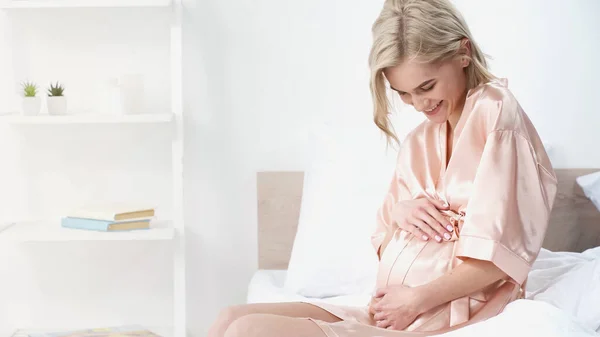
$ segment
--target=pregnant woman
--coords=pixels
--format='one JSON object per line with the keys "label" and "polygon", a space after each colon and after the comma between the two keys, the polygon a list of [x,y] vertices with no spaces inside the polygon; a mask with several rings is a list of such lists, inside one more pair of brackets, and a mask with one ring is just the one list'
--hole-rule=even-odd
{"label": "pregnant woman", "polygon": [[398,141],[389,122],[388,90],[426,116],[426,121],[410,132],[400,147],[396,168],[386,198],[377,216],[378,228],[371,239],[380,260],[376,290],[371,301],[362,308],[337,306],[315,303],[254,304],[232,307],[223,311],[209,332],[210,337],[237,336],[254,337],[352,337],[375,336],[391,337],[436,335],[487,319],[500,313],[508,303],[522,297],[529,270],[541,248],[557,188],[556,176],[535,128],[503,80],[495,77],[488,71],[485,57],[473,38],[463,18],[448,0],[387,0],[373,27],[373,43],[370,55],[371,81],[375,123],[391,141]]}

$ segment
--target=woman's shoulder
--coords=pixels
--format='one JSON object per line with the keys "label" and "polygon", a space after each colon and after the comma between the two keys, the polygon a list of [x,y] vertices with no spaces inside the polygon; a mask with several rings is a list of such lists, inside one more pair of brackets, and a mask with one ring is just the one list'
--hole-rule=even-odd
{"label": "woman's shoulder", "polygon": [[[487,135],[499,139],[503,138],[503,134],[511,133],[519,136],[514,138],[527,143],[528,153],[533,153],[538,164],[542,166],[549,175],[555,180],[555,176],[553,173],[552,165],[543,142],[536,128],[528,115],[521,106],[515,96],[508,87],[508,82],[505,79],[501,80],[494,80],[479,86],[473,91],[472,108],[471,117],[477,123],[473,123],[474,127],[480,126],[486,129]],[[507,141],[506,145],[514,146],[514,143]],[[506,137],[507,140],[512,138]]]}
{"label": "woman's shoulder", "polygon": [[465,109],[469,115],[469,119],[480,120],[477,124],[482,126],[486,129],[487,133],[500,130],[509,131],[520,131],[524,127],[528,119],[517,99],[508,87],[508,81],[505,79],[493,79],[474,88],[469,91],[465,104]]}

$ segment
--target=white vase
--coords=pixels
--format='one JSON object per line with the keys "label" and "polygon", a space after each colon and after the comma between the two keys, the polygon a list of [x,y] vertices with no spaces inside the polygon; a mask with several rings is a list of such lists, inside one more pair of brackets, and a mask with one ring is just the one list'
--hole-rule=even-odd
{"label": "white vase", "polygon": [[67,113],[67,101],[65,96],[50,96],[48,97],[47,98],[47,102],[48,114],[51,115],[66,115]]}
{"label": "white vase", "polygon": [[26,116],[31,116],[38,115],[40,111],[42,102],[41,97],[24,97],[22,103],[22,114]]}

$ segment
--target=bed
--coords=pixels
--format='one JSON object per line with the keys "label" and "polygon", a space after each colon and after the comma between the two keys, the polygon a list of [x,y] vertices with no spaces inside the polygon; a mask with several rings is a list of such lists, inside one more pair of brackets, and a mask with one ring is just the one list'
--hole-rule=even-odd
{"label": "bed", "polygon": [[[599,296],[592,303],[600,303],[600,282],[593,277],[600,277],[600,213],[576,182],[576,178],[598,171],[598,169],[557,169],[558,189],[542,251],[530,274],[527,289],[528,298],[544,301],[562,309],[571,310],[570,314],[577,316],[584,309],[580,307],[572,308],[574,299],[568,301],[555,294],[561,291],[551,289],[557,279],[563,280],[563,287],[573,288],[573,282],[588,276],[592,279],[583,287],[578,287],[578,297],[592,299],[581,291],[591,291],[593,296]],[[259,269],[254,275],[248,287],[247,303],[315,300],[289,290],[284,285],[297,229],[303,192],[303,172],[270,172],[257,172],[258,228],[258,257]],[[319,301],[348,305],[362,305],[368,301],[370,294],[364,293],[318,298]],[[581,313],[585,323],[590,323],[600,333],[600,313]],[[580,275],[574,274],[579,269]],[[513,314],[518,315],[516,308]],[[581,274],[582,270],[589,274]]]}

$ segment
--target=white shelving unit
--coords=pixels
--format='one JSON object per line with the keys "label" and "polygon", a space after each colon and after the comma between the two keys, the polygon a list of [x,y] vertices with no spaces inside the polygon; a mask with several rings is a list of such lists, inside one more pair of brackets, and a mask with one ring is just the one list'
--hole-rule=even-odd
{"label": "white shelving unit", "polygon": [[[183,121],[182,70],[182,0],[0,0],[0,10],[18,10],[22,13],[29,9],[51,9],[55,10],[85,8],[162,8],[171,12],[170,38],[171,112],[158,114],[118,115],[77,115],[55,116],[42,115],[36,116],[6,115],[0,117],[0,123],[19,125],[65,125],[122,124],[132,125],[139,124],[163,124],[171,126],[173,131],[171,141],[172,203],[172,220],[153,223],[153,229],[114,233],[96,232],[61,228],[59,222],[35,221],[0,224],[0,244],[7,244],[92,241],[96,242],[113,241],[171,241],[173,248],[173,268],[172,272],[173,282],[173,326],[163,327],[143,326],[164,337],[186,337],[186,329],[185,234],[183,199]],[[12,336],[19,337],[26,337],[29,332],[48,332],[78,329],[97,328],[102,326],[83,327],[71,326],[60,329],[45,330],[34,326],[18,328]]]}
{"label": "white shelving unit", "polygon": [[170,222],[153,222],[153,229],[121,232],[105,232],[81,230],[77,230],[62,228],[59,221],[50,222],[46,221],[32,221],[15,223],[8,226],[0,231],[0,243],[11,243],[52,242],[91,241],[103,241],[162,240],[173,240],[175,236],[175,231]]}
{"label": "white shelving unit", "polygon": [[143,114],[121,115],[95,114],[91,114],[55,116],[44,115],[32,116],[12,115],[0,116],[0,123],[15,124],[38,124],[43,125],[52,124],[56,124],[60,125],[65,124],[146,124],[171,123],[174,119],[174,114],[169,114]]}

